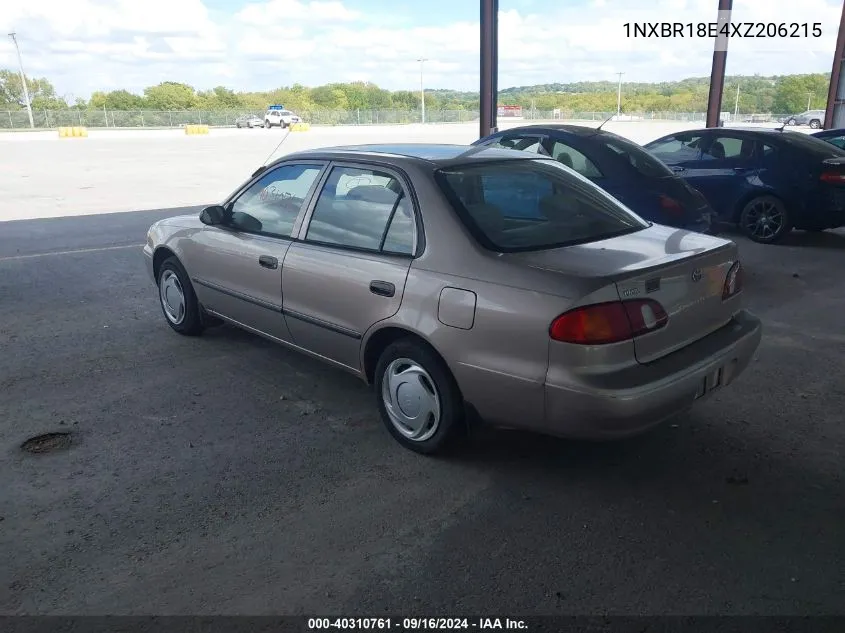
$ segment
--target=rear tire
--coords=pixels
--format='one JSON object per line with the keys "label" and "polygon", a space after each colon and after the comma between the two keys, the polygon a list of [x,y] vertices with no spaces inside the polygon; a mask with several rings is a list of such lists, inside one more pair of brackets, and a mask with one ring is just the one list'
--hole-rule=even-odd
{"label": "rear tire", "polygon": [[188,275],[179,261],[176,257],[170,257],[161,264],[158,273],[158,283],[160,304],[165,319],[172,329],[185,336],[196,336],[202,333],[204,326],[202,316],[196,296]]}
{"label": "rear tire", "polygon": [[810,128],[814,129],[818,129],[821,127],[821,123],[818,119],[814,119],[810,121],[809,126]]}
{"label": "rear tire", "polygon": [[787,210],[783,202],[774,196],[764,195],[755,198],[746,203],[739,215],[739,227],[742,233],[753,241],[764,244],[772,244],[780,241],[792,230],[792,223]]}
{"label": "rear tire", "polygon": [[454,444],[466,426],[463,399],[456,382],[449,369],[438,355],[425,345],[410,338],[404,338],[394,342],[383,351],[376,366],[373,384],[378,408],[385,426],[394,439],[406,448],[418,453],[430,455],[443,452]]}

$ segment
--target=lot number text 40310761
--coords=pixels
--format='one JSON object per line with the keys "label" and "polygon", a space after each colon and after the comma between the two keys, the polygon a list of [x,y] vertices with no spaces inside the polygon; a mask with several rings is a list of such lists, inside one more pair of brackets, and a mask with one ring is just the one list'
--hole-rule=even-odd
{"label": "lot number text 40310761", "polygon": [[714,38],[718,37],[741,38],[818,38],[822,36],[821,23],[773,22],[739,22],[735,23],[701,22],[628,22],[623,25],[626,38]]}

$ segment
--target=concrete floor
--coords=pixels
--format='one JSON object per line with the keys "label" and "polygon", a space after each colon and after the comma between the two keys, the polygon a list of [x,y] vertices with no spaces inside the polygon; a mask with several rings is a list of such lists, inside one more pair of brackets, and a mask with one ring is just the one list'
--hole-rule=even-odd
{"label": "concrete floor", "polygon": [[[383,429],[367,387],[342,373],[226,326],[196,339],[181,338],[167,327],[141,260],[140,245],[149,223],[185,209],[136,210],[166,196],[199,204],[194,178],[230,175],[207,194],[211,200],[236,184],[271,150],[276,132],[242,130],[229,145],[189,137],[158,142],[118,140],[16,143],[17,159],[1,153],[0,210],[42,215],[59,196],[72,217],[0,222],[0,614],[488,614],[845,614],[845,465],[845,341],[843,277],[845,233],[794,234],[784,246],[764,247],[738,238],[747,273],[746,304],[765,320],[765,336],[753,365],[735,385],[697,407],[689,417],[635,440],[604,445],[562,441],[521,433],[484,430],[461,455],[445,459],[425,458],[401,449]],[[43,455],[25,454],[18,446],[36,433],[70,430],[75,440],[69,450]],[[36,178],[52,187],[40,200],[30,190],[9,190],[9,168],[36,179],[33,164],[45,168]],[[169,151],[179,143],[196,163],[179,167]],[[100,213],[111,204],[124,213]],[[153,175],[171,169],[170,180]],[[155,169],[143,159],[158,157]]]}

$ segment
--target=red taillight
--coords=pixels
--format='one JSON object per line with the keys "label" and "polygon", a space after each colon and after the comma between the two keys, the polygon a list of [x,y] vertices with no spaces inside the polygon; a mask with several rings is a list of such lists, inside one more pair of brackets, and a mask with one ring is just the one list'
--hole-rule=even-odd
{"label": "red taillight", "polygon": [[676,214],[683,213],[683,208],[681,204],[675,199],[665,195],[661,193],[660,198],[660,205],[662,210],[672,213]]}
{"label": "red taillight", "polygon": [[743,270],[740,262],[738,261],[733,264],[728,273],[724,283],[722,296],[723,300],[733,297],[741,291],[743,287]]}
{"label": "red taillight", "polygon": [[820,177],[820,181],[835,184],[845,184],[845,173],[839,172],[830,171],[826,171],[821,173]]}
{"label": "red taillight", "polygon": [[562,314],[553,321],[550,327],[550,335],[552,339],[563,342],[586,345],[603,345],[627,340],[663,328],[668,321],[668,316],[662,306],[654,300],[647,299],[602,303],[579,307]]}

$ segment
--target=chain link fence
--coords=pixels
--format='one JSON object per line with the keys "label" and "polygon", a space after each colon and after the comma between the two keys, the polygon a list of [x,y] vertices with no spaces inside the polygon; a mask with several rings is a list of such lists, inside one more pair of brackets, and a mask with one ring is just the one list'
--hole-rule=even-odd
{"label": "chain link fence", "polygon": [[[65,109],[67,110],[33,110],[33,123],[36,128],[47,129],[69,126],[81,126],[92,128],[178,128],[194,124],[202,124],[214,127],[233,127],[240,116],[253,115],[263,118],[264,111],[234,110],[202,111],[198,110],[180,111]],[[392,125],[421,123],[420,110],[362,110],[315,110],[296,113],[305,121],[313,125]],[[510,120],[549,121],[601,121],[617,117],[616,112],[583,112],[567,110],[540,110],[525,108],[519,117],[499,115],[500,124]],[[623,113],[617,120],[626,121],[651,120],[705,123],[706,112],[685,112],[653,111]],[[450,110],[426,109],[425,123],[464,123],[479,120],[478,110]],[[0,111],[0,129],[28,129],[30,125],[27,110]],[[731,112],[726,123],[777,123],[787,119],[789,115],[765,113],[745,113],[734,117]]]}

